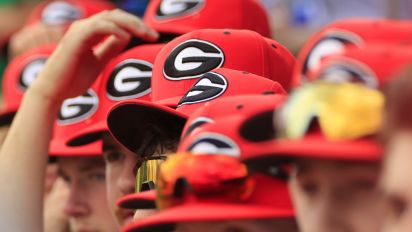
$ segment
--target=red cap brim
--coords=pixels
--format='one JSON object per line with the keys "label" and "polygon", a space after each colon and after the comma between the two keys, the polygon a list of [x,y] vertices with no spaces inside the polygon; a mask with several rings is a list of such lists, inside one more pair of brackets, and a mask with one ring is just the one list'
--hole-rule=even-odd
{"label": "red cap brim", "polygon": [[[152,122],[160,127],[164,126],[162,123],[175,125],[177,127],[181,127],[182,131],[188,116],[169,107],[147,101],[137,100],[131,100],[129,101],[124,101],[117,104],[111,109],[107,119],[108,128],[113,137],[124,146],[134,153],[137,149],[139,144],[136,144],[134,133],[139,133],[139,127],[149,121],[158,119],[159,122]],[[170,130],[166,126],[165,130]],[[164,122],[160,122],[161,119]]]}
{"label": "red cap brim", "polygon": [[262,158],[269,155],[273,157],[292,158],[311,158],[335,160],[362,161],[379,161],[383,155],[383,149],[379,143],[372,139],[361,139],[346,141],[328,141],[316,135],[309,135],[300,140],[274,141],[275,148],[273,154],[266,154],[261,156],[257,155],[253,157],[248,157],[248,159],[258,158]]}
{"label": "red cap brim", "polygon": [[149,191],[145,191],[137,193],[129,194],[123,197],[117,201],[117,205],[120,207],[128,209],[155,209],[156,207],[156,202],[155,204],[156,198],[156,192],[155,190],[151,190]]}
{"label": "red cap brim", "polygon": [[291,210],[281,210],[268,207],[240,204],[227,204],[205,203],[200,204],[196,203],[197,204],[189,204],[181,206],[177,206],[166,210],[160,211],[152,216],[133,223],[127,226],[122,230],[125,232],[148,232],[165,231],[168,229],[173,229],[174,225],[178,223],[191,222],[228,221],[226,220],[267,219],[290,218],[294,217],[294,212]]}

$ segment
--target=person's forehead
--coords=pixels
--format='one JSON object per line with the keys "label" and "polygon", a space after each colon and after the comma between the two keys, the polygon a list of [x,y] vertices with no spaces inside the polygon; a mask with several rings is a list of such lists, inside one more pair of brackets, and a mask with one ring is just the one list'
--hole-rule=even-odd
{"label": "person's forehead", "polygon": [[80,156],[76,157],[74,156],[72,157],[61,157],[58,159],[58,163],[59,169],[65,171],[63,170],[69,169],[80,172],[83,172],[88,171],[92,169],[99,168],[104,168],[105,164],[103,158],[100,156],[90,156],[92,157],[86,156],[84,157]]}
{"label": "person's forehead", "polygon": [[279,229],[286,229],[289,231],[294,231],[296,224],[293,219],[246,219],[242,220],[229,220],[217,222],[191,222],[181,223],[177,224],[177,231],[210,231],[223,232],[236,231],[237,228],[241,231],[256,232],[268,231],[269,227],[271,231]]}

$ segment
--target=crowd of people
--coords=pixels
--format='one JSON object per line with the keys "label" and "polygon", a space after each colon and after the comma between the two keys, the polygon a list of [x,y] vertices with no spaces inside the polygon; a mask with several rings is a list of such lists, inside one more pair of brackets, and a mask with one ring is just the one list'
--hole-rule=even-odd
{"label": "crowd of people", "polygon": [[[412,146],[412,22],[408,20],[357,18],[342,19],[326,24],[309,38],[296,56],[286,46],[272,38],[276,32],[263,2],[256,0],[166,0],[135,1],[143,5],[123,4],[123,10],[107,0],[60,0],[42,2],[32,9],[24,27],[10,37],[8,44],[8,61],[3,78],[3,107],[0,112],[0,227],[2,231],[30,232],[172,232],[273,232],[406,232],[412,228],[412,218],[408,208],[412,201],[412,177],[409,153]],[[309,8],[296,9],[296,22],[307,23]],[[311,14],[311,21],[324,20]],[[139,15],[145,7],[144,16]]]}

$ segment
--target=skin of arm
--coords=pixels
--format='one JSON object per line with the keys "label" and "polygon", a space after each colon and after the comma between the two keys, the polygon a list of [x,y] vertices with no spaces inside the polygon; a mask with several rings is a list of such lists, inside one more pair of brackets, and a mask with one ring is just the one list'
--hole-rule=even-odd
{"label": "skin of arm", "polygon": [[51,140],[53,125],[61,104],[65,99],[77,96],[83,93],[92,85],[101,69],[108,61],[125,48],[131,36],[134,36],[153,41],[158,38],[158,33],[144,25],[139,18],[120,10],[114,10],[101,13],[89,18],[75,22],[62,39],[53,55],[49,58],[43,70],[39,73],[38,77],[26,92],[19,110],[15,117],[0,153],[0,186],[4,186],[0,192],[0,227],[5,231],[22,231],[43,232],[43,201],[45,170],[47,162],[49,141]]}

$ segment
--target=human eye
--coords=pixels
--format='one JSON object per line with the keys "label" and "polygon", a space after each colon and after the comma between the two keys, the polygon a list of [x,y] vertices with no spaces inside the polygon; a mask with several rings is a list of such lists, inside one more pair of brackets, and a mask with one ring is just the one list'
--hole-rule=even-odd
{"label": "human eye", "polygon": [[103,155],[104,159],[106,163],[113,163],[121,160],[125,157],[124,156],[121,152],[113,150],[114,151],[105,151]]}
{"label": "human eye", "polygon": [[308,196],[312,197],[316,196],[319,192],[320,191],[320,187],[318,183],[316,181],[310,180],[302,180],[300,184],[300,187],[303,193]]}
{"label": "human eye", "polygon": [[105,173],[106,172],[98,170],[100,171],[90,171],[87,175],[87,176],[90,181],[103,182],[105,181]]}

